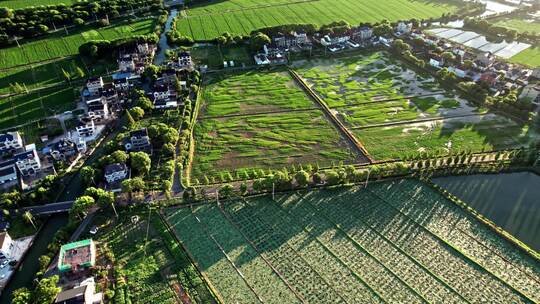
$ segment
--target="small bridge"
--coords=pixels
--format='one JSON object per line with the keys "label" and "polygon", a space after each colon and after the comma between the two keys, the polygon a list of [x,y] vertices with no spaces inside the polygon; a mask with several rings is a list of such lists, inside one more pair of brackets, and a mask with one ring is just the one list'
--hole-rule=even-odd
{"label": "small bridge", "polygon": [[58,213],[67,212],[71,209],[72,206],[74,201],[63,201],[65,202],[60,202],[43,205],[27,207],[19,209],[22,213],[28,211],[32,213],[32,215],[37,216],[49,215]]}

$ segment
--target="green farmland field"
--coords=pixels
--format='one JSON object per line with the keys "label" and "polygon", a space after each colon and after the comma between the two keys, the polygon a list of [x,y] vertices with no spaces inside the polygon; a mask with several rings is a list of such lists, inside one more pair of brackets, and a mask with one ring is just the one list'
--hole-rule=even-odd
{"label": "green farmland field", "polygon": [[521,64],[528,66],[533,68],[540,67],[540,46],[533,46],[521,52],[510,58],[510,62]]}
{"label": "green farmland field", "polygon": [[249,0],[238,0],[236,1],[223,1],[197,6],[187,11],[187,17],[179,17],[176,24],[176,28],[182,35],[189,36],[197,40],[210,40],[226,32],[236,35],[248,35],[251,31],[261,28],[285,24],[292,24],[307,23],[319,25],[328,24],[335,21],[344,20],[352,24],[358,24],[362,22],[378,22],[384,19],[392,21],[415,18],[420,19],[434,17],[439,17],[444,13],[455,11],[456,7],[443,1],[399,0],[369,0],[365,1],[343,0],[332,1],[328,0],[312,1],[304,1],[289,3],[285,1],[275,0],[268,2]]}
{"label": "green farmland field", "polygon": [[8,128],[44,118],[54,114],[73,109],[75,106],[77,96],[75,90],[71,87],[64,88],[44,90],[33,93],[14,96],[0,99],[0,129]]}
{"label": "green farmland field", "polygon": [[348,145],[326,119],[323,114],[295,83],[287,73],[279,72],[251,72],[240,74],[224,74],[220,77],[209,80],[205,88],[203,113],[195,128],[196,150],[192,173],[194,177],[222,178],[232,174],[234,179],[237,175],[254,174],[254,169],[279,169],[299,164],[317,164],[327,166],[339,161],[350,162],[355,159]]}
{"label": "green farmland field", "polygon": [[354,187],[315,191],[305,191],[276,195],[275,201],[268,196],[229,201],[222,205],[208,204],[190,208],[173,208],[166,210],[166,217],[178,237],[226,303],[480,303],[528,303],[540,300],[540,263],[521,251],[425,184],[411,179],[391,182],[373,183],[368,187]]}
{"label": "green farmland field", "polygon": [[51,5],[55,5],[62,4],[69,5],[74,3],[78,1],[75,0],[2,0],[4,1],[0,1],[0,7],[7,7],[13,9],[18,9],[31,7]]}
{"label": "green farmland field", "polygon": [[492,114],[482,116],[476,116],[468,118],[462,118],[438,120],[422,123],[410,123],[399,125],[352,130],[356,137],[363,143],[370,154],[377,159],[392,159],[424,152],[438,152],[444,154],[450,153],[447,143],[451,143],[451,151],[471,151],[476,152],[525,147],[530,143],[532,137],[537,135],[530,134],[528,127],[519,125],[512,121]]}
{"label": "green farmland field", "polygon": [[41,39],[21,44],[21,47],[13,47],[0,49],[0,69],[5,69],[68,56],[77,55],[79,46],[88,41],[95,40],[112,40],[132,36],[151,33],[154,29],[155,23],[155,19],[148,19],[134,22],[130,22],[126,21],[104,28],[95,29],[86,27],[85,30],[73,30],[67,35],[63,30],[49,36],[45,39]]}
{"label": "green farmland field", "polygon": [[494,25],[504,27],[512,30],[516,30],[518,33],[522,33],[527,32],[535,34],[540,34],[540,22],[534,21],[527,21],[520,18],[507,18],[503,17],[503,18],[495,20]]}

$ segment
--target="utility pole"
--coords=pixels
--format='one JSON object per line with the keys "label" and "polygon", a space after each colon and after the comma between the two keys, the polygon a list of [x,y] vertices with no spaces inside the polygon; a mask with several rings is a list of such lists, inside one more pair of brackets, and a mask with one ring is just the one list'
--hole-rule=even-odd
{"label": "utility pole", "polygon": [[371,169],[372,168],[368,169],[368,172],[364,188],[367,188],[368,183]]}
{"label": "utility pole", "polygon": [[273,181],[272,186],[272,200],[275,201],[275,184]]}

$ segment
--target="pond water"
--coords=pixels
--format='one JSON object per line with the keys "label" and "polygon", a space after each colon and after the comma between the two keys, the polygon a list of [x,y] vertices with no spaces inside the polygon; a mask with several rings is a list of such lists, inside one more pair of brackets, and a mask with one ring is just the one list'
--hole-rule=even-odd
{"label": "pond water", "polygon": [[33,244],[27,253],[23,261],[18,270],[14,275],[11,280],[2,293],[0,297],[0,303],[11,303],[11,295],[14,290],[23,287],[31,288],[34,277],[39,270],[39,257],[42,255],[47,253],[47,246],[52,240],[56,231],[68,223],[68,214],[66,213],[52,215],[46,222],[44,227],[37,236]]}
{"label": "pond water", "polygon": [[457,176],[436,178],[432,181],[446,189],[467,203],[502,228],[522,241],[530,247],[540,252],[540,176],[529,172],[520,172],[516,173]]}

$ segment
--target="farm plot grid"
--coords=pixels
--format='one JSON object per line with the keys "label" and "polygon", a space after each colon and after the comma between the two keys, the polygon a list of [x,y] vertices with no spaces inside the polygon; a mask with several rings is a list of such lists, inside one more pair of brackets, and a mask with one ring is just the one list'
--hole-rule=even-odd
{"label": "farm plot grid", "polygon": [[104,28],[95,29],[91,27],[86,27],[81,30],[73,30],[67,34],[63,30],[51,35],[44,39],[40,39],[21,44],[21,47],[13,47],[0,49],[0,69],[4,69],[11,68],[22,65],[75,55],[77,55],[79,46],[86,42],[93,40],[111,40],[133,36],[147,34],[153,32],[155,25],[155,19],[146,19],[133,22],[124,21]]}
{"label": "farm plot grid", "polygon": [[360,2],[352,0],[342,0],[296,1],[290,4],[278,0],[269,2],[238,0],[240,1],[224,1],[195,6],[194,8],[187,10],[187,16],[179,17],[176,23],[176,28],[182,35],[191,37],[196,40],[211,40],[225,32],[235,35],[247,35],[251,32],[261,28],[286,24],[314,24],[319,26],[336,21],[343,20],[353,24],[359,24],[363,22],[378,22],[384,19],[392,21],[415,18],[421,19],[441,16],[441,14],[455,12],[456,6],[443,1],[423,1],[389,0],[380,1],[370,0]]}
{"label": "farm plot grid", "polygon": [[222,74],[216,78],[208,79],[205,86],[203,112],[195,128],[196,151],[191,175],[199,179],[203,178],[205,183],[234,178],[243,178],[247,175],[256,177],[260,170],[280,169],[294,165],[303,164],[326,166],[342,161],[346,163],[354,162],[356,157],[347,143],[333,126],[327,121],[322,112],[293,81],[285,71],[273,71],[271,72],[252,72],[237,74]]}
{"label": "farm plot grid", "polygon": [[475,151],[512,148],[527,145],[534,135],[524,126],[476,107],[453,93],[443,90],[433,77],[421,75],[399,63],[384,52],[377,52],[367,55],[338,59],[327,59],[296,62],[293,67],[305,80],[364,145],[374,159],[393,159],[424,152],[448,153],[452,151],[469,150]]}
{"label": "farm plot grid", "polygon": [[269,196],[232,201],[218,206],[208,204],[190,208],[174,208],[166,210],[167,218],[176,234],[226,303],[242,302],[283,303],[424,303],[428,302],[463,303],[487,302],[492,303],[529,303],[540,300],[540,265],[538,261],[516,249],[509,243],[426,185],[413,179],[373,184],[367,188],[355,187],[277,195],[275,202]]}

